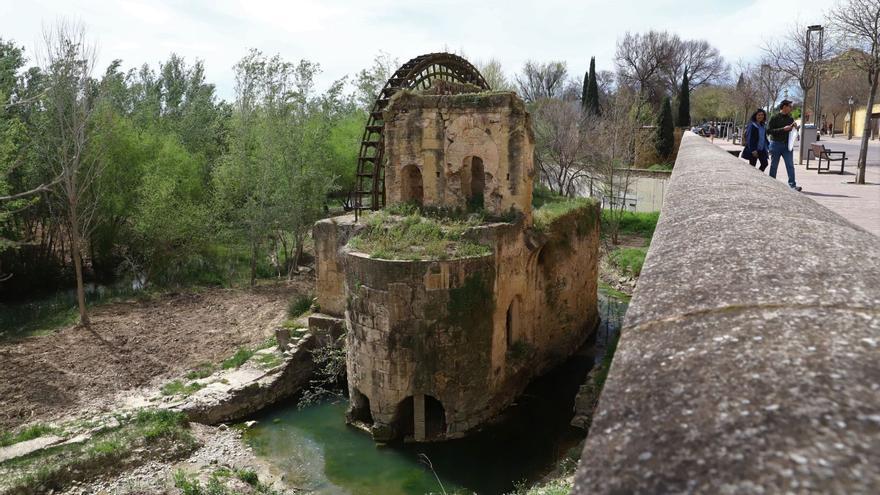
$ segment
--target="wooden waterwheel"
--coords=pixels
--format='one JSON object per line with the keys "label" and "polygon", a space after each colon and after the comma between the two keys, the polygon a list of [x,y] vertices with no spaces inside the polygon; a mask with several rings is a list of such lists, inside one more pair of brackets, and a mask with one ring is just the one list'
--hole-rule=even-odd
{"label": "wooden waterwheel", "polygon": [[398,91],[406,89],[428,89],[435,80],[470,84],[489,91],[489,86],[478,70],[469,62],[460,56],[448,53],[431,53],[414,58],[402,65],[388,80],[377,96],[369,114],[363,135],[358,158],[357,175],[353,195],[356,219],[362,210],[377,210],[385,206],[384,163],[384,125],[383,112],[392,96]]}

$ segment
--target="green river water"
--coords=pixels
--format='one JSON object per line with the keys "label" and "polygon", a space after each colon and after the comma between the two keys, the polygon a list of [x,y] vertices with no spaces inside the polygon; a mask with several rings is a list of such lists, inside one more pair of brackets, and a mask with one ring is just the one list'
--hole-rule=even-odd
{"label": "green river water", "polygon": [[[584,438],[584,431],[569,426],[574,398],[588,371],[603,357],[605,345],[618,332],[627,302],[600,292],[601,324],[596,336],[570,359],[546,375],[536,379],[513,406],[507,409],[500,421],[467,438],[438,443],[377,446],[367,434],[346,425],[344,419],[347,402],[325,403],[299,409],[293,400],[256,416],[257,425],[246,433],[246,437],[257,453],[285,474],[288,484],[319,494],[384,495],[419,495],[429,493],[476,493],[482,495],[504,494],[513,491],[517,482],[533,483],[552,470],[561,459]],[[433,467],[433,471],[427,467],[426,458]]]}

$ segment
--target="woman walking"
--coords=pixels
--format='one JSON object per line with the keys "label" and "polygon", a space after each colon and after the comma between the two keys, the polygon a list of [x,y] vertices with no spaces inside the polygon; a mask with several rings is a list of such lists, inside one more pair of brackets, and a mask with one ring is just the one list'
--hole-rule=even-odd
{"label": "woman walking", "polygon": [[749,124],[746,129],[746,138],[744,141],[745,145],[741,157],[748,160],[750,165],[754,167],[759,160],[760,164],[759,170],[764,172],[768,165],[768,157],[769,141],[766,130],[766,112],[762,109],[758,109],[751,117]]}

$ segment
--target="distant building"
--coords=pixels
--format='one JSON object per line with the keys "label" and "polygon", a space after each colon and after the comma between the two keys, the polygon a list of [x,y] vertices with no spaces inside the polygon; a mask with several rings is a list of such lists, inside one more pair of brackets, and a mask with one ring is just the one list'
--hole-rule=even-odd
{"label": "distant building", "polygon": [[[848,135],[851,124],[854,137],[862,137],[864,128],[864,124],[866,111],[866,107],[854,108],[854,118],[847,114],[844,119],[844,125],[843,134]],[[871,115],[871,125],[869,129],[871,139],[877,139],[880,134],[880,102],[874,105]]]}

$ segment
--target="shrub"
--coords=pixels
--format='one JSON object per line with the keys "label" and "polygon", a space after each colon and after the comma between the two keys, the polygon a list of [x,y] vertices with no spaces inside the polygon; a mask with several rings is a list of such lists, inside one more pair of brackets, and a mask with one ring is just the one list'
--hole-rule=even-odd
{"label": "shrub", "polygon": [[315,297],[311,295],[301,295],[291,301],[288,307],[288,316],[291,318],[296,318],[308,312],[311,308]]}

